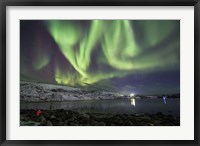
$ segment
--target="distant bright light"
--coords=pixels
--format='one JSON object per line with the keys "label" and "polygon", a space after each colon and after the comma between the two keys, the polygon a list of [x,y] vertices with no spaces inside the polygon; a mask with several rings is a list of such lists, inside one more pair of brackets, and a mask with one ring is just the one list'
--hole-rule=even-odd
{"label": "distant bright light", "polygon": [[134,97],[134,93],[132,93],[131,92],[130,97]]}

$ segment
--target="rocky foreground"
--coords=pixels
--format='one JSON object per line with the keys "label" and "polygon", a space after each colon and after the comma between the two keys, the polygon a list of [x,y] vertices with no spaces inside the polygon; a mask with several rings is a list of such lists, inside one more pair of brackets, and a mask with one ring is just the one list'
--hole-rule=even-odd
{"label": "rocky foreground", "polygon": [[136,115],[138,114],[132,115],[120,114],[116,114],[94,113],[89,113],[61,110],[45,110],[38,113],[38,111],[34,110],[21,110],[20,115],[20,125],[23,126],[180,126],[180,119],[181,118],[170,115],[163,115],[162,113],[152,114]]}
{"label": "rocky foreground", "polygon": [[118,93],[114,93],[100,90],[87,90],[65,86],[56,85],[39,83],[21,81],[20,84],[20,101],[27,102],[37,102],[56,101],[83,100],[88,100],[111,99],[120,99],[131,98],[128,96],[122,95]]}

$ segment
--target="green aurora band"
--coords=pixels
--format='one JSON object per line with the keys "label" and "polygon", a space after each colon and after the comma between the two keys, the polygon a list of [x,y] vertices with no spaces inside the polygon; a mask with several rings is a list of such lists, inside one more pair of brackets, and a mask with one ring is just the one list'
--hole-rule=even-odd
{"label": "green aurora band", "polygon": [[[71,65],[76,72],[72,71],[67,67],[64,71],[58,64],[55,69],[55,81],[59,84],[64,84],[73,86],[76,85],[83,85],[93,84],[105,79],[120,77],[137,72],[144,72],[164,70],[170,68],[170,67],[179,65],[179,59],[176,53],[172,53],[175,48],[180,47],[180,41],[178,37],[167,43],[164,45],[159,45],[171,34],[175,31],[177,25],[177,21],[142,20],[138,21],[122,20],[91,20],[88,29],[83,29],[81,25],[75,21],[51,20],[47,22],[49,32],[58,46],[61,52]],[[49,63],[49,58],[46,56],[36,62],[35,69],[41,69]],[[98,69],[92,71],[91,69],[92,56],[96,50],[100,53],[95,58],[97,63]],[[143,35],[139,36],[136,32],[138,27],[142,30]],[[111,68],[108,72],[100,68],[105,65]],[[151,48],[159,48],[151,51]],[[139,40],[138,38],[142,36]]]}

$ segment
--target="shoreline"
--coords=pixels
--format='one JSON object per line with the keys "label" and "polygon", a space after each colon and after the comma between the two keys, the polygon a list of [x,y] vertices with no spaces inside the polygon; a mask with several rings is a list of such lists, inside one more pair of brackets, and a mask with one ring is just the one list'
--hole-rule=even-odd
{"label": "shoreline", "polygon": [[64,110],[60,109],[62,110],[43,110],[41,111],[41,115],[38,116],[36,115],[37,111],[35,110],[20,110],[20,126],[180,126],[180,117],[171,115],[165,115],[160,112],[159,112],[155,114],[140,114],[142,115],[134,114],[131,115],[123,114],[99,113],[91,113],[76,111],[68,110]]}
{"label": "shoreline", "polygon": [[[104,100],[123,99],[131,99],[130,95],[126,95],[119,93],[112,92],[101,90],[85,90],[80,88],[76,88],[65,86],[56,85],[50,84],[38,83],[32,82],[28,82],[20,81],[20,102],[28,102],[26,103],[35,102],[53,102],[72,101],[78,101],[97,100]],[[156,96],[152,95],[146,96],[148,95],[135,95],[134,98],[137,99],[160,99],[163,97],[158,95]],[[174,95],[170,95],[166,96],[170,99],[173,99],[180,98],[180,94],[172,94]]]}

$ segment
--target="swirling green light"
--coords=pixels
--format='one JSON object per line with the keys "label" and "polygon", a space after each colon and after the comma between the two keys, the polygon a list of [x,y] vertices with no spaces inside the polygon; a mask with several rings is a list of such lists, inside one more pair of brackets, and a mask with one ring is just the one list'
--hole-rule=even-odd
{"label": "swirling green light", "polygon": [[[173,50],[179,46],[179,38],[176,38],[169,43],[162,46],[158,46],[176,29],[176,21],[158,21],[153,20],[149,21],[112,20],[91,20],[90,25],[88,29],[82,27],[74,21],[65,21],[59,20],[57,21],[48,21],[48,28],[51,35],[57,44],[60,50],[65,57],[71,64],[78,73],[70,72],[69,70],[63,71],[57,66],[55,73],[55,79],[58,84],[76,85],[77,84],[83,85],[88,84],[92,84],[104,79],[123,76],[133,73],[135,71],[143,71],[165,69],[172,65],[176,65],[179,63],[176,54],[172,54]],[[111,66],[109,71],[99,70],[91,71],[90,67],[92,62],[91,57],[95,50],[101,52],[96,58],[98,66],[103,65]],[[138,31],[136,34],[136,29],[141,30],[140,40],[138,40]],[[146,53],[148,50],[156,47],[160,48],[152,51],[153,52]]]}

